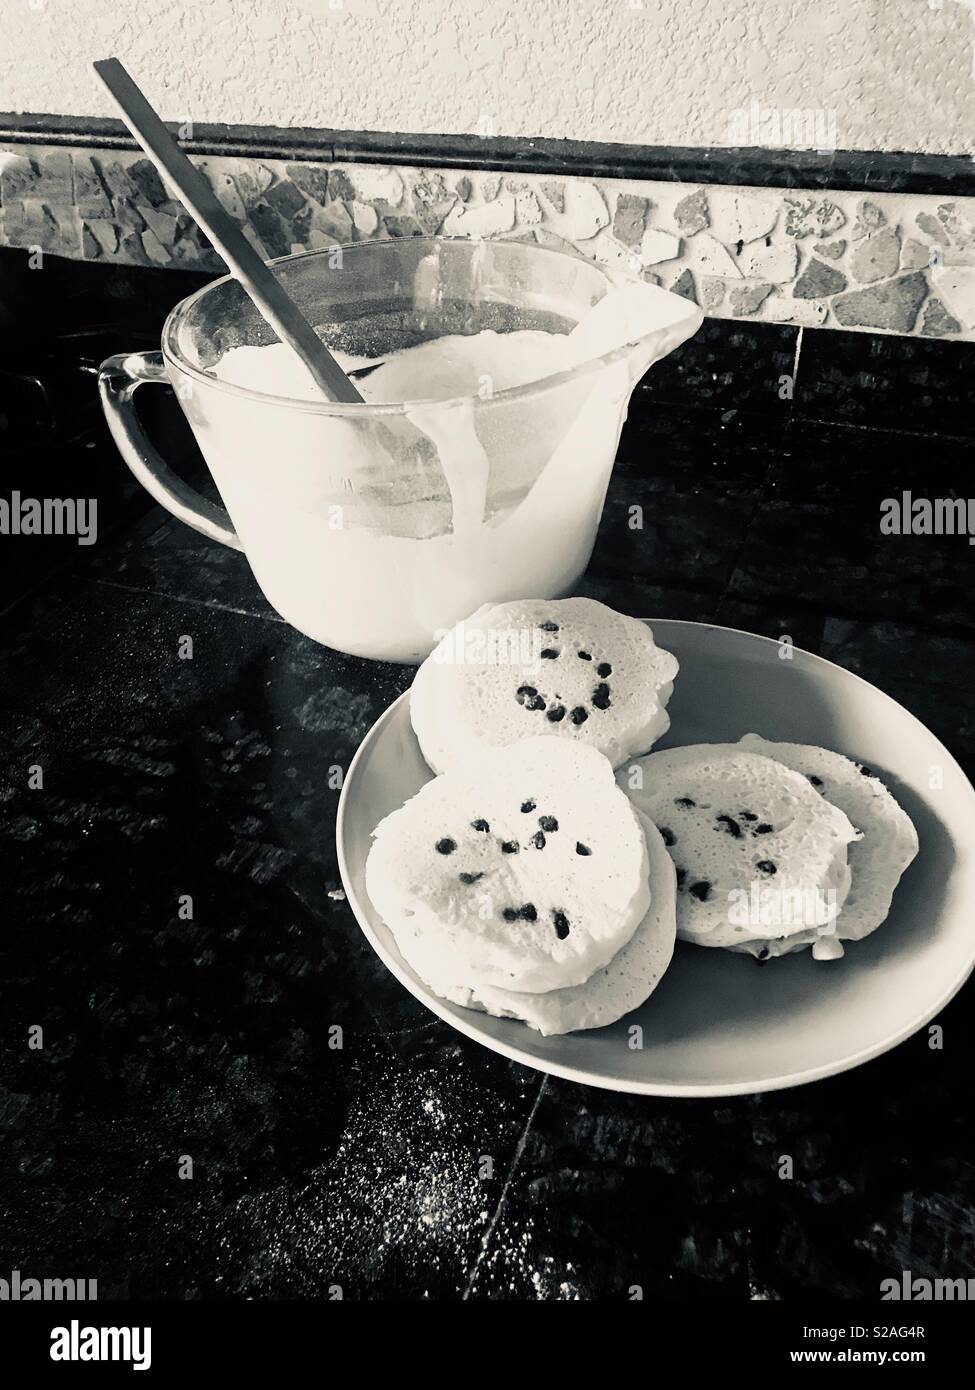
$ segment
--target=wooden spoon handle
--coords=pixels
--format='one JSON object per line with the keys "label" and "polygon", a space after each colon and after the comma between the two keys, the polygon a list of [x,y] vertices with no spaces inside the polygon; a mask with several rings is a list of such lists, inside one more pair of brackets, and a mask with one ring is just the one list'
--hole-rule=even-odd
{"label": "wooden spoon handle", "polygon": [[363,403],[364,397],[350,381],[282,285],[219,202],[205,178],[186,157],[119,60],[112,58],[94,62],[94,69],[118,105],[127,127],[162,175],[174,187],[182,201],[281,340],[296,352],[327,400]]}

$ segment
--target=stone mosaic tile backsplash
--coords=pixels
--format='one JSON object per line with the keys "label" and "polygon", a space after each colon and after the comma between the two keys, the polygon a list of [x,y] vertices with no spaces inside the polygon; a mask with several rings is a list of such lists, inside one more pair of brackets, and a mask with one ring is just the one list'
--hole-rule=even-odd
{"label": "stone mosaic tile backsplash", "polygon": [[[623,268],[698,302],[709,316],[975,341],[975,199],[896,193],[821,192],[434,169],[361,163],[341,165],[215,157],[196,159],[222,203],[265,259],[359,240],[424,234],[531,239]],[[178,202],[170,198],[152,164],[139,154],[19,145],[0,152],[0,244],[97,261],[222,270],[222,262]]]}

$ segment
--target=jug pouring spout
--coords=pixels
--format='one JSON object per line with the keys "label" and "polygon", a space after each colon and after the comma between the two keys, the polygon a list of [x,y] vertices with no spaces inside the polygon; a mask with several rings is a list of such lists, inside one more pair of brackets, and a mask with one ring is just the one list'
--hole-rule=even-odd
{"label": "jug pouring spout", "polygon": [[677,294],[627,275],[607,273],[611,283],[606,293],[579,321],[565,340],[569,367],[581,367],[587,363],[610,366],[619,361],[626,361],[631,387],[655,364],[696,333],[703,322],[703,313],[697,304]]}

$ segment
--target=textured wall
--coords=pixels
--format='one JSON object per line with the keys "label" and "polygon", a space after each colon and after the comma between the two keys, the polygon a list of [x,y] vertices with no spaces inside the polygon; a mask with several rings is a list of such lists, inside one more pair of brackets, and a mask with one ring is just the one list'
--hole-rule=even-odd
{"label": "textured wall", "polygon": [[[733,115],[754,100],[766,108],[827,113],[835,113],[835,144],[843,148],[968,153],[973,140],[975,0],[580,0],[250,0],[151,0],[147,7],[106,0],[0,0],[0,109],[85,115],[114,115],[90,72],[89,59],[116,54],[126,62],[166,118],[398,131],[524,135],[676,145],[740,144]],[[784,145],[824,143],[813,138],[781,140]]]}

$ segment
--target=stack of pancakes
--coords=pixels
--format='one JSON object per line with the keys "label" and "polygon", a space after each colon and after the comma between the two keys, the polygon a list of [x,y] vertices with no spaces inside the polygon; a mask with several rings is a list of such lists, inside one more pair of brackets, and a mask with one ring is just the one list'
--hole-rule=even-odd
{"label": "stack of pancakes", "polygon": [[449,635],[419,669],[411,691],[411,724],[435,778],[377,827],[366,868],[366,888],[408,965],[439,995],[457,1004],[523,1020],[546,1035],[604,1026],[643,1004],[661,980],[673,955],[675,938],[767,958],[811,946],[817,959],[843,955],[842,941],[862,939],[885,920],[898,879],[918,851],[915,827],[872,770],[828,750],[746,736],[737,744],[702,744],[647,753],[670,726],[666,708],[678,669],[676,658],[656,646],[649,627],[590,599],[526,600],[484,607]]}

